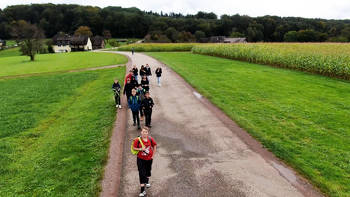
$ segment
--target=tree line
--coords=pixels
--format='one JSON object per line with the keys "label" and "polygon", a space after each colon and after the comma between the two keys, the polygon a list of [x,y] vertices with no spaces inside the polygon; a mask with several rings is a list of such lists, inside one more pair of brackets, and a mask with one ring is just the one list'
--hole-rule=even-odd
{"label": "tree line", "polygon": [[219,17],[213,13],[199,12],[193,15],[183,15],[179,13],[173,13],[167,14],[143,11],[137,8],[108,7],[104,8],[89,6],[58,4],[33,4],[29,5],[20,5],[10,6],[0,11],[0,38],[5,39],[12,39],[11,30],[12,26],[22,20],[26,21],[31,24],[34,24],[44,31],[45,37],[50,38],[59,32],[63,32],[71,34],[81,26],[88,26],[94,35],[103,35],[107,30],[111,37],[124,38],[146,38],[146,40],[160,42],[188,42],[199,41],[203,38],[213,36],[246,37],[248,41],[253,42],[265,41],[266,42],[322,42],[326,41],[341,42],[346,42],[350,41],[350,20],[339,20],[311,19],[296,17],[284,17],[272,16],[252,17],[244,15],[223,15]]}

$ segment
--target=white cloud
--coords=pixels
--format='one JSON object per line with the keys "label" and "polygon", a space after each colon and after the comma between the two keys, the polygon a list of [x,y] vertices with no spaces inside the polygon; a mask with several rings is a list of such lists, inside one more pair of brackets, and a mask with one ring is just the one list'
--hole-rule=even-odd
{"label": "white cloud", "polygon": [[251,16],[275,15],[280,16],[297,16],[311,18],[342,19],[350,19],[350,0],[335,0],[331,1],[327,0],[265,0],[105,0],[101,1],[93,0],[0,0],[0,8],[4,8],[9,5],[19,4],[42,3],[48,3],[48,2],[57,4],[61,3],[72,4],[93,5],[101,7],[112,6],[133,7],[137,7],[142,10],[151,10],[159,12],[168,13],[173,12],[187,14],[194,14],[200,11],[213,12],[218,15],[227,14],[232,15],[237,13],[243,15],[243,14]]}

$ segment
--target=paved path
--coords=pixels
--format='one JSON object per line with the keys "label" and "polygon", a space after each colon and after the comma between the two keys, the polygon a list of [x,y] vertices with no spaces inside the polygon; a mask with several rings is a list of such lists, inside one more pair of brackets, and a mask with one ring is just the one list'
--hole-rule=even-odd
{"label": "paved path", "polygon": [[[151,66],[153,72],[157,66],[162,66],[163,72],[163,78],[162,87],[156,86],[156,78],[152,76],[150,91],[155,103],[153,113],[151,134],[158,143],[158,151],[154,158],[154,162],[151,180],[152,187],[147,191],[149,196],[234,196],[250,197],[269,196],[284,197],[317,196],[317,192],[308,190],[301,179],[275,159],[269,159],[257,150],[262,147],[254,148],[254,142],[249,145],[249,134],[246,140],[238,133],[243,131],[211,104],[197,93],[175,73],[154,59],[142,54],[137,53],[133,56],[129,53],[120,53],[130,57],[133,65],[140,66],[147,63]],[[119,192],[119,196],[137,196],[139,192],[138,175],[135,156],[130,153],[130,142],[140,133],[132,124],[131,112],[127,111],[126,139],[124,145],[122,172]]]}

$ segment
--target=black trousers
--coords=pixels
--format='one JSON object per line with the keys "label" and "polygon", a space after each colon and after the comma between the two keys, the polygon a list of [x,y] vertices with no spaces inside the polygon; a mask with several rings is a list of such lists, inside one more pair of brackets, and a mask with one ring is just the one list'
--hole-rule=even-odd
{"label": "black trousers", "polygon": [[120,95],[119,94],[115,94],[115,101],[116,105],[121,105]]}
{"label": "black trousers", "polygon": [[145,124],[146,126],[150,126],[151,124],[151,120],[152,110],[144,110],[145,118]]}
{"label": "black trousers", "polygon": [[138,165],[139,176],[140,184],[147,184],[149,180],[149,177],[151,177],[151,174],[153,159],[151,160],[144,160],[137,157],[137,167]]}
{"label": "black trousers", "polygon": [[141,107],[140,109],[140,116],[143,117],[144,115],[143,109]]}
{"label": "black trousers", "polygon": [[137,125],[140,126],[139,111],[132,111],[133,121],[135,124],[136,122],[137,120]]}

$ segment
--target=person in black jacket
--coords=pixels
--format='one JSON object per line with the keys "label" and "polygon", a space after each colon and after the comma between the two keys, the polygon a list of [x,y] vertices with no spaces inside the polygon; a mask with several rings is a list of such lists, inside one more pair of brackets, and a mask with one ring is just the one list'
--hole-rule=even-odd
{"label": "person in black jacket", "polygon": [[142,80],[143,76],[147,75],[146,74],[146,71],[144,65],[142,65],[139,72]]}
{"label": "person in black jacket", "polygon": [[146,92],[145,95],[145,99],[142,101],[141,106],[144,112],[145,118],[146,119],[145,124],[147,127],[151,127],[151,121],[152,109],[154,105],[153,99],[150,97],[150,93],[148,92]]}
{"label": "person in black jacket", "polygon": [[132,87],[136,89],[138,86],[138,82],[133,75],[131,78],[130,84],[131,82],[132,86]]}
{"label": "person in black jacket", "polygon": [[149,82],[147,78],[145,77],[147,76],[143,76],[142,81],[141,79],[141,84],[142,86],[145,90],[146,91],[148,92],[149,90]]}
{"label": "person in black jacket", "polygon": [[152,74],[150,66],[147,64],[146,63],[145,71],[146,69],[146,74],[148,81],[150,81],[150,77]]}
{"label": "person in black jacket", "polygon": [[127,79],[127,83],[125,85],[124,89],[123,94],[126,95],[127,99],[129,99],[131,95],[131,92],[134,87],[132,83],[131,85],[131,80],[129,79]]}
{"label": "person in black jacket", "polygon": [[156,73],[158,86],[161,86],[161,82],[162,68],[160,67],[158,67],[155,72]]}
{"label": "person in black jacket", "polygon": [[118,80],[116,79],[115,79],[113,84],[112,87],[112,88],[114,92],[116,107],[122,108],[121,107],[120,93],[121,87]]}
{"label": "person in black jacket", "polygon": [[136,81],[138,82],[138,67],[137,69],[136,65],[134,65],[132,70],[133,72],[133,76],[134,76]]}

